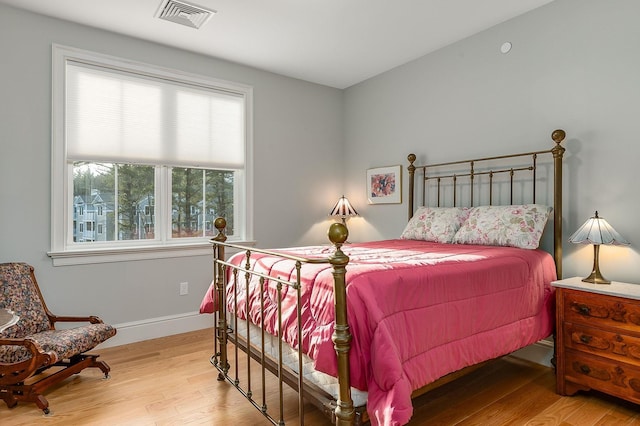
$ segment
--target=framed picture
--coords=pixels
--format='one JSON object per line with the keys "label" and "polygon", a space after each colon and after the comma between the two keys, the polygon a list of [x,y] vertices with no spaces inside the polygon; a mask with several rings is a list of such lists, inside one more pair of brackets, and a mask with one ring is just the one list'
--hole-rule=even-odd
{"label": "framed picture", "polygon": [[369,204],[378,204],[401,203],[402,185],[402,169],[400,165],[395,166],[383,167],[367,169],[367,181],[366,185],[368,193],[367,195]]}

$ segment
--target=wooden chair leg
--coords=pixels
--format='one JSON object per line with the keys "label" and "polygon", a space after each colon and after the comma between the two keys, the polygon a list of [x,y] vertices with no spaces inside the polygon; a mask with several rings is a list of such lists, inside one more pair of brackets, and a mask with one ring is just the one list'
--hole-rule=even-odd
{"label": "wooden chair leg", "polygon": [[4,401],[6,404],[8,408],[13,408],[17,405],[18,401],[14,396],[12,392],[6,391],[4,391],[4,390],[0,392],[0,396]]}
{"label": "wooden chair leg", "polygon": [[97,360],[99,355],[92,355],[82,354],[71,357],[69,360],[63,360],[53,365],[53,368],[62,367],[62,369],[54,373],[41,378],[30,384],[18,383],[14,385],[7,385],[4,389],[0,391],[0,396],[9,408],[13,408],[17,405],[18,401],[31,402],[35,403],[45,414],[49,414],[49,401],[41,394],[50,386],[58,383],[74,374],[78,374],[86,368],[99,368],[104,374],[107,379],[109,376],[110,368],[106,362]]}
{"label": "wooden chair leg", "polygon": [[105,378],[109,378],[110,367],[106,362],[102,361],[96,361],[94,357],[94,362],[92,366],[92,367],[96,367],[100,369],[103,373],[105,377]]}
{"label": "wooden chair leg", "polygon": [[42,395],[40,394],[34,394],[33,397],[33,401],[43,412],[46,415],[50,413],[48,400]]}
{"label": "wooden chair leg", "polygon": [[15,408],[18,402],[19,401],[35,403],[38,408],[42,410],[45,415],[50,413],[48,400],[31,385],[13,385],[9,390],[4,390],[0,393],[0,397],[4,400],[8,408]]}

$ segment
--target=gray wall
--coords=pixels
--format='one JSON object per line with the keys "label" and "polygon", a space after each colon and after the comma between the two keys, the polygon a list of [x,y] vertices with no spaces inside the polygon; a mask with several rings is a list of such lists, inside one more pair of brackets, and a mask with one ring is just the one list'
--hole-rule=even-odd
{"label": "gray wall", "polygon": [[[254,89],[255,237],[261,247],[287,246],[325,242],[329,221],[327,214],[342,192],[342,162],[343,132],[342,91],[297,80],[159,45],[26,12],[0,5],[0,225],[0,262],[24,261],[33,265],[50,309],[57,314],[97,314],[112,324],[136,322],[197,311],[202,297],[211,279],[211,262],[208,256],[57,267],[53,267],[46,253],[50,248],[51,104],[51,44],[56,43],[251,85]],[[179,282],[190,282],[190,295],[178,296]]]}
{"label": "gray wall", "polygon": [[[550,133],[558,127],[567,132],[564,198],[564,276],[587,276],[591,270],[594,249],[590,246],[574,245],[565,241],[596,210],[621,234],[631,242],[631,247],[603,247],[600,251],[600,267],[604,276],[613,280],[640,283],[640,228],[637,224],[637,213],[640,209],[637,184],[638,180],[640,93],[640,3],[636,0],[557,0],[547,5],[347,89],[345,95],[346,194],[363,216],[349,222],[353,241],[372,237],[389,238],[400,234],[406,222],[407,205],[367,205],[364,184],[364,171],[371,167],[406,163],[406,155],[414,151],[422,162],[436,162],[455,159],[552,148]],[[499,48],[505,40],[513,44],[512,51],[504,56]]]}
{"label": "gray wall", "polygon": [[[342,91],[320,86],[183,51],[0,6],[0,262],[19,260],[33,263],[51,309],[64,314],[97,314],[116,325],[195,311],[211,276],[208,256],[76,266],[53,267],[46,253],[50,247],[51,46],[52,42],[252,85],[254,89],[255,211],[255,236],[260,246],[269,247],[323,242],[329,222],[325,215],[342,191],[363,216],[349,220],[352,241],[397,237],[406,223],[406,205],[366,205],[365,170],[372,167],[406,163],[406,154],[414,151],[423,162],[542,149],[551,145],[550,132],[558,127],[566,129],[565,239],[597,209],[631,243],[631,247],[604,247],[601,251],[601,270],[610,279],[640,283],[640,229],[634,221],[640,203],[635,186],[639,150],[637,142],[640,89],[640,27],[635,22],[640,14],[640,3],[635,0],[556,0],[550,4]],[[591,271],[592,249],[565,243],[564,276],[585,276]],[[178,297],[178,282],[190,281],[190,295]],[[513,43],[513,50],[505,56],[498,49],[505,40]],[[278,208],[294,200],[296,208]]]}

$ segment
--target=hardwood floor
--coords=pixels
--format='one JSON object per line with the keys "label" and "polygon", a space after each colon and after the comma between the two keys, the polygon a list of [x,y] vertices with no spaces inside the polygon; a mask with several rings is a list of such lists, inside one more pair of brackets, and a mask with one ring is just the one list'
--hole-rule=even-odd
{"label": "hardwood floor", "polygon": [[[211,329],[194,332],[96,351],[112,368],[110,379],[104,380],[100,371],[86,370],[46,392],[52,414],[46,416],[33,404],[20,403],[11,410],[0,400],[0,425],[232,425],[237,426],[270,425],[268,421],[230,385],[216,380],[216,370],[208,363],[212,350]],[[551,369],[512,357],[504,357],[464,377],[430,392],[416,400],[414,416],[409,425],[573,425],[578,426],[601,425],[640,425],[640,406],[595,393],[582,394],[572,397],[561,397],[555,393],[555,379]],[[289,424],[297,424],[296,393],[288,391],[285,419]],[[330,425],[329,421],[310,406],[305,415],[305,425]]]}

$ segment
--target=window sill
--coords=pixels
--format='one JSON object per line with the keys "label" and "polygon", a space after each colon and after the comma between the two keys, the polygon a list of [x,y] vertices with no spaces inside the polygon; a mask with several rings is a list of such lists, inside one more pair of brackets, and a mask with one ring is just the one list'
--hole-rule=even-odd
{"label": "window sill", "polygon": [[[54,266],[63,266],[104,263],[171,258],[199,256],[212,256],[212,245],[207,241],[195,243],[178,245],[137,247],[100,248],[76,250],[58,251],[51,251],[46,254],[51,258]],[[251,242],[236,242],[239,244],[251,244]]]}

